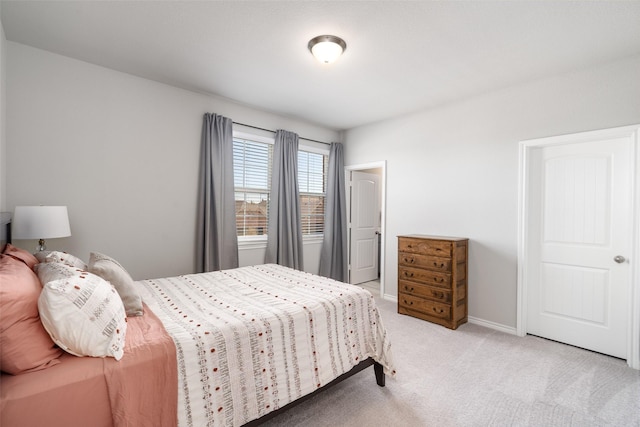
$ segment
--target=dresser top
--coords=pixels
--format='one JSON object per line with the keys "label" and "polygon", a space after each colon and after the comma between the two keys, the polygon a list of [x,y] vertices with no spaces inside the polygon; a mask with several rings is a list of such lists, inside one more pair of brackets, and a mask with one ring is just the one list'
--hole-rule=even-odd
{"label": "dresser top", "polygon": [[403,237],[408,238],[429,239],[433,240],[454,241],[466,241],[469,239],[467,238],[456,237],[444,236],[428,235],[416,234],[413,234],[409,235],[399,235],[398,238],[402,238]]}

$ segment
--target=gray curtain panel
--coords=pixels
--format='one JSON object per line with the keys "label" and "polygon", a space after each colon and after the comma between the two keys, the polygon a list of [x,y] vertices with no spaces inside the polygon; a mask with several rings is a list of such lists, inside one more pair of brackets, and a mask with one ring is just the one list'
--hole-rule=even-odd
{"label": "gray curtain panel", "polygon": [[325,213],[324,236],[321,251],[319,269],[319,274],[340,281],[348,281],[347,236],[346,195],[343,146],[341,143],[332,143],[330,150],[327,181]]}
{"label": "gray curtain panel", "polygon": [[197,272],[207,272],[238,267],[238,246],[235,213],[234,178],[233,171],[233,145],[232,120],[221,115],[206,113],[203,118],[197,229]]}
{"label": "gray curtain panel", "polygon": [[267,249],[265,259],[265,263],[275,263],[303,271],[302,237],[298,179],[298,135],[292,132],[277,130],[275,137],[269,206],[268,221]]}

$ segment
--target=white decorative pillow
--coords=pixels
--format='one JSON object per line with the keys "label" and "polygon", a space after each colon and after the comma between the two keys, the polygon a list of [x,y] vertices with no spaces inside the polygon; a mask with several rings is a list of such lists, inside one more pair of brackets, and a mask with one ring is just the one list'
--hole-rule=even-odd
{"label": "white decorative pillow", "polygon": [[61,263],[55,262],[49,262],[47,263],[40,263],[35,266],[34,269],[40,280],[42,286],[51,281],[77,276],[83,273],[86,273],[86,271]]}
{"label": "white decorative pillow", "polygon": [[142,301],[136,288],[133,280],[127,271],[114,259],[106,255],[96,252],[90,252],[89,269],[90,272],[97,275],[110,282],[115,288],[120,296],[125,307],[126,314],[129,316],[139,316],[143,315],[143,310]]}
{"label": "white decorative pillow", "polygon": [[51,254],[51,251],[45,250],[41,251],[38,251],[34,253],[34,255],[38,261],[38,262],[42,263],[46,262],[46,257]]}
{"label": "white decorative pillow", "polygon": [[56,251],[52,251],[45,257],[45,262],[56,262],[61,263],[84,270],[87,270],[87,264],[79,258],[73,255],[63,252]]}
{"label": "white decorative pillow", "polygon": [[89,273],[84,273],[77,276],[47,282],[38,300],[38,307],[42,323],[54,342],[64,350],[77,356],[110,357],[120,360],[123,356],[127,323],[123,303],[114,288],[102,278]]}

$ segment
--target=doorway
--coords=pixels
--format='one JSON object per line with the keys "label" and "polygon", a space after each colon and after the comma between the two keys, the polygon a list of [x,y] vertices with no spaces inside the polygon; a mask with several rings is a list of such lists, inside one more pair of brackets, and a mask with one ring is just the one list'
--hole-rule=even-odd
{"label": "doorway", "polygon": [[349,263],[349,283],[356,284],[379,279],[380,296],[384,297],[385,208],[386,161],[345,167],[346,181],[348,188],[347,201]]}
{"label": "doorway", "polygon": [[638,324],[639,304],[638,270],[633,261],[638,259],[639,223],[636,213],[638,208],[638,133],[640,126],[618,128],[524,141],[520,144],[521,164],[518,275],[518,307],[517,330],[519,335],[532,334],[625,359],[630,366],[640,370],[640,328]]}

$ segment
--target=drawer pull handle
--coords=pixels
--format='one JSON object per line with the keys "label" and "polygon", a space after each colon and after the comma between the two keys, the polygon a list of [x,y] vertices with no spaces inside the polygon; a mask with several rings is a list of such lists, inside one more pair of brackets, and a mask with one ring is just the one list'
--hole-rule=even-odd
{"label": "drawer pull handle", "polygon": [[410,272],[404,271],[405,276],[408,277],[413,277],[414,273],[413,275],[413,272]]}
{"label": "drawer pull handle", "polygon": [[408,286],[405,286],[405,291],[412,292],[414,291],[414,288],[413,287],[409,288]]}
{"label": "drawer pull handle", "polygon": [[443,278],[434,277],[434,282],[439,283],[437,282],[441,283],[445,281],[444,280]]}
{"label": "drawer pull handle", "polygon": [[442,263],[438,265],[438,263],[434,262],[434,267],[437,267],[442,268],[446,265],[443,263]]}
{"label": "drawer pull handle", "polygon": [[439,314],[442,314],[443,312],[443,310],[441,309],[439,309],[435,307],[433,307],[433,311]]}
{"label": "drawer pull handle", "polygon": [[413,301],[409,302],[405,300],[404,299],[404,304],[407,305],[413,305]]}
{"label": "drawer pull handle", "polygon": [[409,263],[413,264],[415,261],[415,259],[413,258],[406,258],[405,256],[404,261],[405,263]]}
{"label": "drawer pull handle", "polygon": [[433,296],[437,298],[442,299],[444,298],[444,293],[442,292],[432,292]]}

